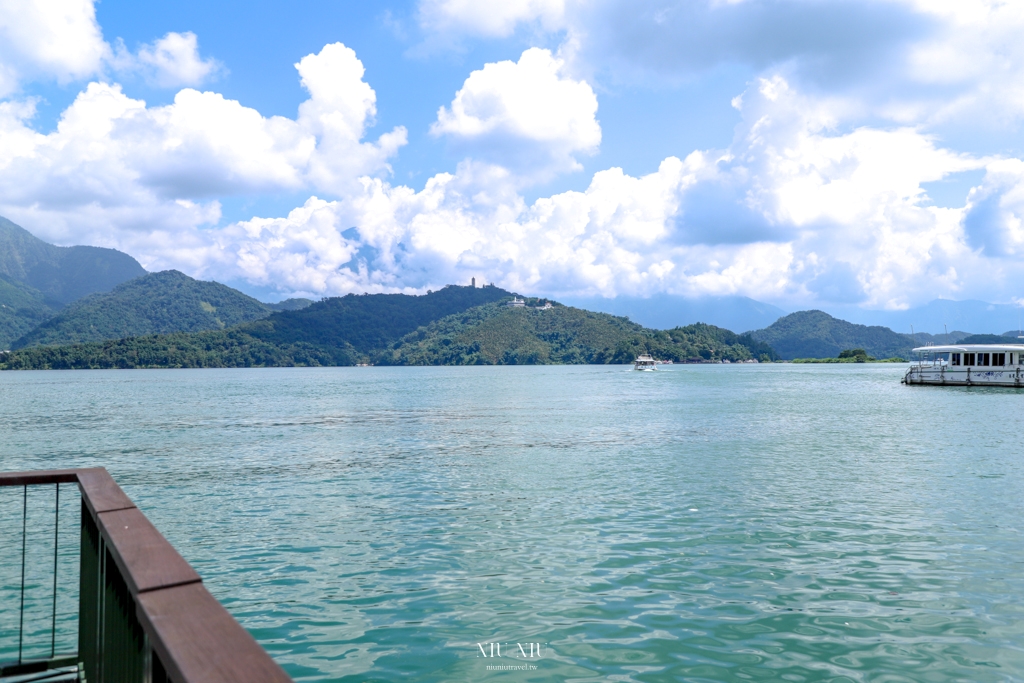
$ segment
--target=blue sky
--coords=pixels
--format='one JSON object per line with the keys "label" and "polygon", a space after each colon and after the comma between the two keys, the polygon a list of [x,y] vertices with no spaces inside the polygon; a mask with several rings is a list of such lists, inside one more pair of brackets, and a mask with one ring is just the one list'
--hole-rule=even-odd
{"label": "blue sky", "polygon": [[120,0],[61,0],[0,7],[0,213],[55,244],[92,243],[127,250],[151,270],[174,268],[272,299],[363,291],[417,291],[474,277],[532,294],[555,296],[743,295],[789,308],[839,306],[897,310],[939,297],[1011,302],[1024,295],[1024,149],[1020,126],[1024,111],[1024,8],[991,0],[702,0],[514,0],[491,4],[458,0],[369,3],[277,2],[131,3]]}

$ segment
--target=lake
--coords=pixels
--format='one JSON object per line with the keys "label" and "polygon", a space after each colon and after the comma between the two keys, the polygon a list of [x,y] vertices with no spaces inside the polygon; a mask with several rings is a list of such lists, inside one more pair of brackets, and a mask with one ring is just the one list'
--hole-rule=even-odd
{"label": "lake", "polygon": [[[1024,679],[1024,455],[1020,430],[1024,394],[1007,389],[902,387],[903,365],[778,365],[673,366],[642,374],[620,366],[349,368],[34,372],[1,372],[0,470],[104,466],[204,579],[208,588],[297,680],[307,681],[1007,681]],[[20,506],[20,490],[0,490],[3,511]],[[0,540],[6,557],[15,537],[8,531]]]}

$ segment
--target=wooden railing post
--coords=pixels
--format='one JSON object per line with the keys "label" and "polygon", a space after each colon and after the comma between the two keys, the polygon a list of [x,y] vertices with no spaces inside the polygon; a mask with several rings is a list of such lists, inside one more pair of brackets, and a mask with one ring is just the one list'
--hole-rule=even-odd
{"label": "wooden railing post", "polygon": [[[138,509],[103,468],[37,472],[0,473],[0,487],[77,482],[82,495],[79,597],[79,650],[76,656],[22,663],[20,642],[24,627],[19,630],[19,662],[12,667],[0,667],[1,675],[45,670],[52,665],[79,664],[87,683],[289,683],[291,679],[203,586],[201,578]],[[52,650],[56,642],[55,632],[51,636]]]}

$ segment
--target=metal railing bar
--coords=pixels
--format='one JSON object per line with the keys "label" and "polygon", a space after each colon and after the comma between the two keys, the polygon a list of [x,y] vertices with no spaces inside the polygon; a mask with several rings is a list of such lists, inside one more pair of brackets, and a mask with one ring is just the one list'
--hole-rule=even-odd
{"label": "metal railing bar", "polygon": [[[60,681],[72,681],[77,680],[77,667],[73,668],[69,666],[61,669],[49,671],[41,676],[32,678],[30,683],[42,683]],[[74,675],[76,678],[69,678]]]}
{"label": "metal railing bar", "polygon": [[70,667],[78,665],[78,655],[60,655],[49,659],[33,660],[11,664],[4,664],[0,665],[0,677],[11,677],[42,672],[49,670]]}
{"label": "metal railing bar", "polygon": [[55,485],[55,523],[54,546],[53,595],[51,629],[51,659],[55,654],[56,620],[57,591],[58,557],[59,540],[60,484],[58,481]]}
{"label": "metal railing bar", "polygon": [[27,471],[17,472],[0,472],[0,486],[34,485],[58,482],[63,483],[77,483],[82,470],[76,469],[65,469],[63,470]]}
{"label": "metal railing bar", "polygon": [[24,619],[25,581],[27,538],[27,484],[23,486],[23,521],[21,569],[20,601],[19,622],[19,632],[18,663],[22,661],[23,645]]}

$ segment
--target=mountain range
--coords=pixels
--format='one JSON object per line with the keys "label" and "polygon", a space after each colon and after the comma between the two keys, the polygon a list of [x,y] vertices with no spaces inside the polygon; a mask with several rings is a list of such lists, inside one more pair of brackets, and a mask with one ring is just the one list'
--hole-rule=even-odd
{"label": "mountain range", "polygon": [[647,329],[627,319],[537,300],[526,300],[532,305],[511,307],[514,294],[493,286],[483,288],[451,286],[420,296],[398,294],[350,295],[325,299],[301,310],[280,312],[223,330],[144,336],[60,346],[38,346],[0,354],[0,369],[58,369],[172,367],[258,367],[304,365],[441,365],[581,363],[629,363],[640,353],[651,353],[660,358],[681,361],[774,359],[770,346],[723,329],[703,324],[663,331]]}
{"label": "mountain range", "polygon": [[219,283],[198,281],[176,271],[149,273],[132,257],[117,250],[83,246],[59,247],[47,243],[0,216],[0,349],[94,341],[152,334],[221,329],[267,316],[274,312],[300,309],[312,303],[309,299],[291,299],[275,304],[264,303]]}
{"label": "mountain range", "polygon": [[108,291],[120,283],[147,273],[134,258],[118,250],[87,246],[58,247],[47,243],[6,219],[0,216],[0,277],[13,286],[33,296],[38,296],[48,307],[59,308],[90,293]]}
{"label": "mountain range", "polygon": [[[147,274],[117,285],[111,292],[92,294],[70,304],[54,316],[18,339],[10,347],[15,349],[39,345],[58,345],[147,335],[222,329],[266,317],[274,311],[270,306],[222,284],[195,280],[176,270]],[[307,305],[313,302],[302,300]]]}
{"label": "mountain range", "polygon": [[947,330],[969,330],[973,333],[999,334],[1000,330],[1013,330],[1016,336],[1024,314],[1021,306],[1010,304],[995,304],[977,300],[956,301],[944,299],[936,299],[924,305],[900,311],[880,311],[866,310],[855,307],[833,307],[829,312],[849,321],[867,325],[881,325],[902,333],[925,333],[940,334]]}
{"label": "mountain range", "polygon": [[[52,246],[0,218],[0,348],[16,349],[4,356],[3,367],[129,367],[393,364],[582,363],[628,362],[640,352],[675,361],[818,358],[835,357],[842,350],[862,348],[875,357],[907,357],[916,345],[982,340],[963,331],[904,334],[880,325],[868,326],[842,320],[821,311],[800,311],[786,315],[782,309],[741,296],[688,300],[664,294],[649,298],[530,300],[530,306],[505,306],[516,294],[491,286],[481,288],[452,286],[424,295],[346,295],[316,302],[296,298],[276,304],[267,304],[223,284],[196,280],[175,270],[149,274],[132,257],[112,249]],[[752,320],[762,326],[739,336],[725,327],[741,329]],[[941,316],[955,310],[930,305]]]}
{"label": "mountain range", "polygon": [[[694,298],[665,294],[656,294],[649,297],[572,297],[563,299],[564,303],[588,309],[623,316],[648,327],[663,329],[700,322],[704,322],[734,330],[752,330],[765,328],[791,312],[774,305],[741,296],[709,296]],[[1011,304],[996,304],[975,300],[954,301],[945,299],[935,299],[923,305],[902,310],[889,311],[865,309],[855,306],[830,306],[828,312],[833,316],[856,324],[887,327],[900,333],[941,335],[958,330],[969,330],[974,333],[997,333],[1001,330],[1017,330],[1024,322],[1024,308]]]}
{"label": "mountain range", "polygon": [[732,330],[750,330],[767,327],[788,312],[778,307],[743,296],[711,296],[699,298],[690,298],[666,294],[656,294],[646,298],[621,296],[615,298],[593,297],[568,297],[560,300],[567,305],[626,317],[646,327],[657,329],[668,329],[700,322]]}
{"label": "mountain range", "polygon": [[66,304],[93,293],[106,291],[123,282],[147,273],[133,257],[116,250],[85,246],[59,247],[47,243],[6,219],[0,216],[0,349],[9,348],[11,343],[51,317]]}

